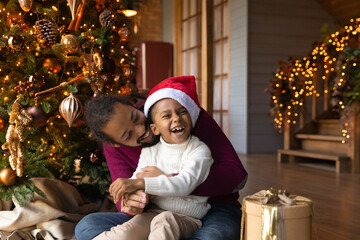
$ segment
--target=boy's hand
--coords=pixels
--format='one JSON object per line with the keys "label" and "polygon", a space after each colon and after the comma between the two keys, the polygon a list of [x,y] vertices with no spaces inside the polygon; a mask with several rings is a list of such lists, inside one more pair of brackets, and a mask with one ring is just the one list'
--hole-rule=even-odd
{"label": "boy's hand", "polygon": [[132,193],[138,190],[145,190],[145,183],[143,179],[134,179],[118,178],[110,185],[109,192],[113,198],[116,205],[122,197],[126,194]]}
{"label": "boy's hand", "polygon": [[140,214],[143,212],[143,208],[145,207],[149,200],[148,195],[141,190],[139,190],[133,193],[129,194],[128,194],[123,197],[121,207],[121,211],[129,214],[134,215]]}
{"label": "boy's hand", "polygon": [[137,173],[136,175],[136,179],[142,179],[146,177],[156,177],[160,175],[172,176],[171,174],[168,175],[163,172],[158,168],[154,166],[149,166],[142,168],[142,172]]}

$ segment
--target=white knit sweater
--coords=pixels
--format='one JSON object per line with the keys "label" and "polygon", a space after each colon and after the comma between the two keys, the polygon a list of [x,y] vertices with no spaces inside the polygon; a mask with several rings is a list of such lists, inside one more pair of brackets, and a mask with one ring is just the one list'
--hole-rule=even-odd
{"label": "white knit sweater", "polygon": [[161,175],[157,177],[145,178],[145,192],[151,195],[150,198],[152,203],[156,204],[160,208],[166,210],[183,214],[196,218],[202,218],[211,207],[207,202],[208,197],[202,197],[189,195],[193,190],[207,178],[213,161],[210,151],[206,144],[202,142],[195,136],[190,136],[186,142],[179,144],[167,144],[161,137],[159,143],[154,146],[142,149],[139,161],[138,166],[132,178],[135,178],[136,173],[141,172],[140,169],[146,166],[156,166],[162,171],[167,174],[178,174],[172,177],[168,177]]}

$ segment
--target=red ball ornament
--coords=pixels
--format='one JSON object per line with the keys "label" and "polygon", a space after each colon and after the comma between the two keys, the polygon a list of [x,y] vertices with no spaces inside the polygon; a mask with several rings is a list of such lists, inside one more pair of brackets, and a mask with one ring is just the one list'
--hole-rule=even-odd
{"label": "red ball ornament", "polygon": [[4,124],[5,126],[4,121],[1,117],[0,120],[0,130],[1,132],[4,128]]}
{"label": "red ball ornament", "polygon": [[125,85],[126,86],[121,87],[121,89],[120,89],[122,94],[124,95],[128,95],[135,94],[138,92],[138,88],[137,88],[136,84],[132,83],[129,81],[127,81]]}
{"label": "red ball ornament", "polygon": [[43,62],[43,67],[48,67],[51,72],[55,74],[59,72],[60,72],[61,69],[61,67],[62,69],[60,60],[56,59],[58,58],[52,57],[48,57],[50,58],[46,58]]}
{"label": "red ball ornament", "polygon": [[34,106],[28,107],[26,110],[26,111],[32,118],[31,126],[40,127],[46,124],[49,118],[49,115],[45,113],[41,106],[35,105]]}
{"label": "red ball ornament", "polygon": [[22,12],[15,11],[11,11],[7,13],[6,18],[6,24],[10,26],[15,25],[19,26],[21,28],[19,29],[25,30],[27,28],[27,24],[24,21],[24,14],[20,13]]}
{"label": "red ball ornament", "polygon": [[9,168],[5,168],[0,171],[0,182],[7,186],[11,186],[15,184],[16,180],[16,173],[12,168],[8,167]]}

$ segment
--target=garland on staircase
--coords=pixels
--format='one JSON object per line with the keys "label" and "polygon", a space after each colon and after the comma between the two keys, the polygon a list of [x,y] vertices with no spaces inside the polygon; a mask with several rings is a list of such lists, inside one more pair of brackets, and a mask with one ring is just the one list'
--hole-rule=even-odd
{"label": "garland on staircase", "polygon": [[[342,27],[330,35],[322,42],[315,42],[311,54],[300,59],[289,59],[287,62],[283,61],[279,62],[279,67],[271,80],[269,87],[265,90],[271,94],[271,108],[269,115],[273,117],[274,125],[279,132],[282,133],[285,120],[290,124],[295,124],[302,110],[304,112],[304,101],[307,96],[314,96],[318,97],[325,94],[330,94],[330,102],[333,111],[339,113],[343,127],[342,134],[345,142],[351,138],[349,122],[349,119],[353,113],[349,107],[355,102],[360,102],[360,18],[355,19],[351,19],[348,25]],[[314,82],[314,78],[326,80],[328,84],[321,93],[317,91]]]}

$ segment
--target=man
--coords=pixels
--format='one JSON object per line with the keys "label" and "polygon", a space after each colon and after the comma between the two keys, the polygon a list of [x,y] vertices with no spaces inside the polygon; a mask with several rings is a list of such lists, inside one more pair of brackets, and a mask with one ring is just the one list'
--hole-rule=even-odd
{"label": "man", "polygon": [[[209,201],[211,209],[202,220],[203,226],[193,235],[191,239],[209,240],[214,239],[239,239],[240,233],[241,210],[238,200],[238,190],[244,186],[247,179],[247,173],[230,142],[220,128],[205,110],[201,109],[199,116],[192,133],[207,144],[211,151],[214,161],[207,180],[198,187],[191,195],[210,196]],[[112,180],[112,187],[122,187],[116,183],[118,178],[130,178],[136,168],[142,147],[151,145],[154,136],[149,127],[143,112],[136,108],[124,98],[108,95],[93,98],[86,106],[86,116],[88,124],[95,137],[104,142],[104,150]],[[128,200],[121,207],[121,201],[117,203],[118,210],[126,213],[93,213],[82,219],[76,227],[75,232],[78,240],[90,239],[109,229],[130,219],[129,214],[134,215],[142,212],[148,200],[148,196],[140,191],[130,196]],[[153,94],[160,90],[165,94],[180,94],[176,97],[181,98],[184,91],[196,97],[196,89],[185,90],[183,81],[195,81],[193,75],[166,79],[153,88]],[[151,171],[151,167],[136,177],[146,177],[147,171]]]}

